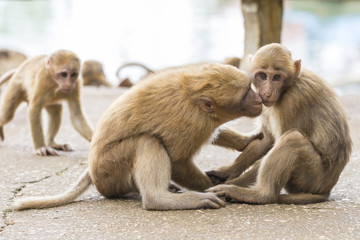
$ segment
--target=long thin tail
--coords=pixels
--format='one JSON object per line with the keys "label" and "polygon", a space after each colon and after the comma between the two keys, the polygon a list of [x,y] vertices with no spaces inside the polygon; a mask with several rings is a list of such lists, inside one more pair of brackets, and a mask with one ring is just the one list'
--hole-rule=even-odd
{"label": "long thin tail", "polygon": [[87,168],[85,171],[71,188],[65,192],[61,194],[53,196],[35,197],[27,197],[15,200],[13,204],[13,210],[21,210],[35,208],[49,208],[67,204],[73,201],[83,193],[89,186],[92,182],[89,174],[89,170]]}
{"label": "long thin tail", "polygon": [[153,73],[155,72],[148,67],[143,64],[134,62],[129,62],[131,63],[127,63],[122,65],[117,69],[116,74],[117,78],[120,79],[120,72],[123,68],[131,66],[137,66],[142,68],[146,70],[149,75],[149,73]]}
{"label": "long thin tail", "polygon": [[296,194],[281,194],[278,199],[278,203],[283,204],[307,204],[323,202],[328,200],[329,195],[327,194],[321,195],[306,193],[300,193]]}
{"label": "long thin tail", "polygon": [[13,75],[16,71],[18,69],[13,69],[8,71],[3,75],[1,76],[0,81],[0,86],[9,80]]}

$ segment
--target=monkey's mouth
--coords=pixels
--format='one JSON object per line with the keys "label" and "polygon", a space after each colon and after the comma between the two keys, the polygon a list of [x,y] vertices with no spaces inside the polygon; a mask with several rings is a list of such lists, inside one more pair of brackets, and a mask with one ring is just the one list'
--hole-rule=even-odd
{"label": "monkey's mouth", "polygon": [[59,90],[64,93],[70,93],[74,90],[72,88],[66,89],[68,88],[60,88]]}
{"label": "monkey's mouth", "polygon": [[275,101],[264,101],[263,99],[263,104],[267,107],[272,107],[270,106],[274,105]]}

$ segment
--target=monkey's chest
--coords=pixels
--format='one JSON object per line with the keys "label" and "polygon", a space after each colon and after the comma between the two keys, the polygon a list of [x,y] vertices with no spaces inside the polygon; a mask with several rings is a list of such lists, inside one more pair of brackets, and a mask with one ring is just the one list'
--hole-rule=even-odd
{"label": "monkey's chest", "polygon": [[263,126],[265,126],[267,127],[269,132],[271,133],[274,138],[274,139],[278,139],[283,133],[283,126],[281,116],[274,111],[267,109],[267,110],[263,116]]}

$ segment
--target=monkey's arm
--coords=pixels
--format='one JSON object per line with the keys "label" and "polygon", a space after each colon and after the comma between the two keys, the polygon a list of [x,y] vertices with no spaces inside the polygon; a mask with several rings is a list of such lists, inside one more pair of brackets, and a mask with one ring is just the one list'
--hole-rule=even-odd
{"label": "monkey's arm", "polygon": [[225,129],[220,129],[218,135],[213,139],[212,144],[217,145],[223,147],[234,149],[239,151],[243,151],[248,145],[251,142],[256,139],[261,139],[263,138],[263,134],[262,132],[249,136],[245,136],[231,129],[227,128]]}
{"label": "monkey's arm", "polygon": [[89,141],[91,141],[91,139],[93,134],[93,130],[89,122],[85,116],[83,112],[79,98],[72,98],[68,100],[68,104],[71,117],[71,121],[74,127],[83,137]]}
{"label": "monkey's arm", "polygon": [[41,115],[42,107],[41,105],[35,102],[30,102],[28,111],[30,123],[31,131],[31,133],[36,154],[43,156],[50,155],[51,155],[55,156],[59,154],[52,148],[45,145],[44,135],[43,132]]}
{"label": "monkey's arm", "polygon": [[262,129],[263,135],[263,139],[257,139],[249,143],[248,145],[235,161],[231,164],[227,166],[222,167],[217,170],[209,171],[205,173],[212,179],[213,183],[217,184],[236,178],[263,156],[272,148],[274,141],[271,135],[264,129]]}
{"label": "monkey's arm", "polygon": [[184,160],[184,161],[173,162],[172,171],[172,180],[176,183],[190,190],[203,191],[213,185],[209,177],[195,165],[192,161],[188,160]]}

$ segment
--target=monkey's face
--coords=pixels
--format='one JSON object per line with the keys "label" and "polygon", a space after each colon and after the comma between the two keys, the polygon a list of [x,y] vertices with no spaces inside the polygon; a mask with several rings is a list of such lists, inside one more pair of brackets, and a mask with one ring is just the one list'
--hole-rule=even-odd
{"label": "monkey's face", "polygon": [[265,69],[261,68],[255,71],[252,77],[252,81],[255,87],[265,106],[269,107],[275,104],[280,98],[285,86],[287,85],[287,76],[285,72],[281,70],[270,68]]}
{"label": "monkey's face", "polygon": [[59,87],[59,90],[65,93],[70,93],[75,89],[79,73],[79,72],[77,68],[74,69],[64,68],[56,71],[54,74],[55,81],[56,81]]}
{"label": "monkey's face", "polygon": [[262,100],[257,93],[255,93],[250,87],[249,89],[243,97],[241,101],[240,102],[240,108],[243,116],[252,117],[254,117],[259,116],[262,110]]}

